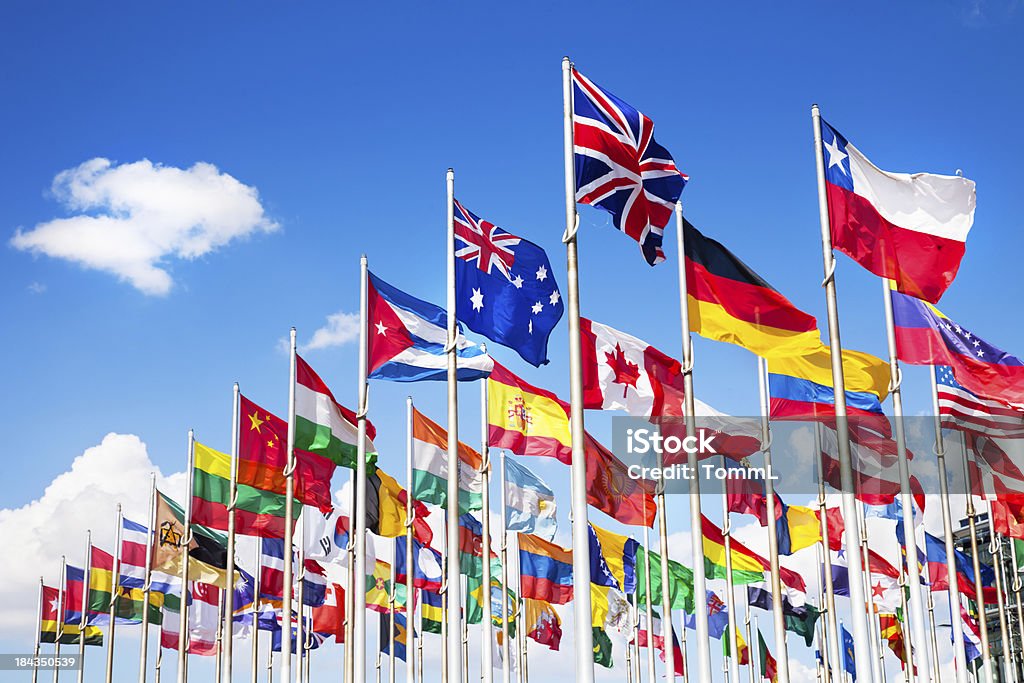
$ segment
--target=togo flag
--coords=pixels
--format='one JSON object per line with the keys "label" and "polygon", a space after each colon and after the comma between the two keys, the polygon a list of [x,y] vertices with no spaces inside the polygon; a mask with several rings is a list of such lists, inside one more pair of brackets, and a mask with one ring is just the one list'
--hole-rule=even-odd
{"label": "togo flag", "polygon": [[[340,466],[355,468],[358,431],[354,412],[340,405],[324,382],[301,357],[296,356],[295,418],[296,422],[295,448],[323,456]],[[376,460],[376,450],[372,442],[376,434],[371,424],[367,421],[366,459],[370,464]]]}
{"label": "togo flag", "polygon": [[505,456],[505,475],[506,479],[504,497],[508,523],[507,530],[533,534],[552,541],[557,530],[556,513],[557,509],[553,491],[546,483],[530,470],[516,461],[512,456]]}

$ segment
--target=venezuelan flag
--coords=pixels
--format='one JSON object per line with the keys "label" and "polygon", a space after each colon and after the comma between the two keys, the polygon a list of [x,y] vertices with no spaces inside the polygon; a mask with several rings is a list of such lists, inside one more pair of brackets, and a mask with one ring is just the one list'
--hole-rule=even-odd
{"label": "venezuelan flag", "polygon": [[695,333],[711,339],[739,345],[762,357],[812,353],[822,346],[815,318],[799,309],[717,241],[706,237],[686,220],[684,224],[685,262],[690,330]]}
{"label": "venezuelan flag", "polygon": [[532,535],[518,534],[521,578],[521,597],[547,601],[554,604],[565,604],[573,599],[572,551]]}
{"label": "venezuelan flag", "polygon": [[519,455],[553,456],[565,464],[571,464],[572,454],[568,414],[570,406],[551,392],[532,386],[496,362],[488,380],[488,419],[490,444],[494,447],[507,449]]}

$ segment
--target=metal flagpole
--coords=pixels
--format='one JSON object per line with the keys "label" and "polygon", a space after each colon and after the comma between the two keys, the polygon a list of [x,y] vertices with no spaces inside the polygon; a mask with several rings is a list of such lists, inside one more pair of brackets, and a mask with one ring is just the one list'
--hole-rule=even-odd
{"label": "metal flagpole", "polygon": [[61,560],[61,570],[58,591],[57,617],[55,639],[54,654],[53,677],[53,683],[58,683],[60,668],[58,664],[60,657],[60,652],[61,638],[63,635],[65,604],[64,605],[66,578],[66,557],[62,555]]}
{"label": "metal flagpole", "polygon": [[[461,646],[462,656],[462,670],[463,680],[469,681],[469,662],[468,639],[468,622],[464,617],[462,621]],[[466,583],[468,580],[468,576],[460,576],[460,594],[466,594]]]}
{"label": "metal flagpole", "polygon": [[[906,638],[905,628],[901,623],[901,631],[904,631],[903,635],[904,639],[903,658],[904,673],[906,677],[907,683],[912,683],[913,670],[914,666],[912,653],[912,649]],[[900,573],[900,578],[901,588],[900,592],[901,602],[901,609],[904,615],[906,614],[908,607],[907,593],[905,589],[906,574],[905,570],[901,566]],[[926,647],[922,641],[921,648]],[[916,556],[913,563],[916,564]]]}
{"label": "metal flagpole", "polygon": [[[825,183],[825,168],[822,153],[822,139],[819,108],[815,103],[811,108],[814,138],[820,225],[825,277],[823,283],[826,293],[827,312],[833,381],[838,448],[838,456],[841,478],[843,513],[846,520],[845,531],[845,543],[848,555],[848,570],[850,578],[850,598],[853,605],[864,604],[863,569],[859,553],[851,551],[857,548],[860,541],[855,498],[845,395],[845,385],[835,280],[836,261],[832,250],[829,213]],[[864,651],[869,641],[868,619],[860,609],[853,609],[851,613],[856,665],[856,670],[866,672],[870,666],[870,654]]]}
{"label": "metal flagpole", "polygon": [[[880,627],[875,617],[877,612],[872,599],[868,597],[864,603],[851,603],[853,613],[865,612],[869,620],[869,626],[872,661],[874,680],[884,681],[884,668],[882,664],[882,652],[880,646]],[[861,586],[865,595],[870,597],[870,566],[868,540],[868,535],[863,505],[857,504],[857,519],[860,529],[860,544],[857,554],[866,569],[862,576]]]}
{"label": "metal flagpole", "polygon": [[[566,227],[563,236],[567,257],[567,298],[569,349],[572,459],[571,468],[571,501],[573,568],[573,583],[578,586],[590,586],[590,564],[586,469],[584,435],[583,397],[577,240],[578,219],[576,214],[572,89],[572,66],[568,56],[562,59],[563,125]],[[574,599],[574,628],[575,678],[578,683],[594,683],[593,645],[593,633],[591,629],[591,598],[589,590],[578,590]]]}
{"label": "metal flagpole", "polygon": [[449,595],[447,618],[449,630],[448,655],[448,683],[461,683],[461,595],[458,589],[460,580],[458,544],[459,532],[458,496],[459,490],[458,425],[457,345],[458,324],[456,318],[454,246],[454,172],[450,167],[446,173],[446,234],[447,342],[445,348],[447,359],[447,454],[448,467],[447,490],[448,512],[446,520],[446,532],[448,537],[446,562],[448,570]]}
{"label": "metal flagpole", "polygon": [[224,595],[228,589],[218,589],[218,620],[215,637],[216,653],[214,657],[215,669],[215,674],[214,678],[218,683],[222,680],[223,665],[222,658],[224,635],[224,622],[223,618],[224,612]]}
{"label": "metal flagpole", "polygon": [[[723,515],[723,537],[726,559],[726,589],[727,619],[729,656],[724,658],[729,680],[733,683],[739,683],[739,663],[738,640],[736,628],[737,620],[735,594],[735,586],[732,574],[731,539],[731,523],[728,502],[728,479],[723,479],[722,503]],[[674,673],[666,666],[666,680],[671,680]],[[726,457],[723,453],[722,458],[723,469],[727,468]],[[671,642],[666,645],[666,652],[670,650]],[[668,548],[662,547],[663,557]],[[663,602],[668,591],[663,591]],[[666,662],[670,661],[666,655]]]}
{"label": "metal flagpole", "polygon": [[1000,629],[1000,637],[1005,679],[1001,675],[1001,680],[1010,681],[1015,681],[1010,646],[1011,635],[1008,627],[1003,589],[1003,555],[1002,546],[994,529],[990,504],[986,504],[988,514],[990,539],[989,546],[989,551],[992,558],[995,572],[995,586],[997,597],[997,607]]}
{"label": "metal flagpole", "polygon": [[[481,431],[481,450],[482,462],[481,466],[482,502],[482,556],[483,609],[481,628],[481,655],[481,678],[484,683],[493,683],[493,648],[491,644],[493,640],[491,585],[492,580],[490,561],[491,550],[490,509],[490,474],[491,464],[487,410],[488,406],[488,385],[486,379],[480,379],[481,392],[480,409]],[[481,343],[481,350],[486,354],[486,346]]]}
{"label": "metal flagpole", "polygon": [[[109,608],[109,621],[107,637],[105,679],[106,683],[112,683],[113,667],[114,658],[113,654],[115,631],[117,598],[120,581],[121,541],[123,522],[122,505],[117,503],[117,524],[115,532],[115,542],[111,582],[111,594]],[[144,610],[148,607],[144,605]]]}
{"label": "metal flagpole", "polygon": [[966,513],[968,521],[974,577],[975,603],[978,607],[982,657],[982,669],[986,683],[993,683],[994,675],[991,658],[990,645],[986,610],[980,568],[980,559],[978,555],[978,546],[975,519],[976,512],[973,500],[973,483],[968,462],[967,446],[965,437],[961,433],[961,443],[963,447],[963,470],[966,489]]}
{"label": "metal flagpole", "polygon": [[[284,558],[283,578],[282,619],[290,632],[292,608],[293,567],[294,522],[294,471],[296,464],[294,452],[295,436],[295,418],[296,348],[296,331],[293,326],[290,330],[290,354],[288,389],[288,422],[286,452],[287,463],[284,473],[286,478]],[[281,665],[279,671],[280,683],[292,683],[292,639],[290,633],[281,639]]]}
{"label": "metal flagpole", "polygon": [[[910,486],[910,478],[906,444],[901,388],[902,374],[899,367],[894,322],[894,318],[889,279],[882,278],[883,296],[890,369],[890,395],[892,402],[900,484],[900,498],[902,505],[902,518],[904,529],[904,554],[908,570],[910,633],[903,633],[908,652],[917,652],[916,662],[922,672],[928,671],[927,648],[925,644],[924,611],[921,594],[920,572],[917,561],[916,529],[914,518],[914,504]],[[914,667],[908,667],[907,674],[911,683],[915,680]]]}
{"label": "metal flagpole", "polygon": [[1021,590],[1024,585],[1019,574],[1019,568],[1016,544],[1016,539],[1009,538],[1010,551],[1013,571],[1013,578],[1010,584],[1010,589],[1014,592],[1017,618],[1018,632],[1018,657],[1024,663],[1024,642],[1022,642],[1022,633],[1024,633],[1024,605],[1022,605]]}
{"label": "metal flagpole", "polygon": [[[501,538],[500,548],[501,562],[501,576],[503,607],[501,655],[502,655],[502,683],[511,683],[510,677],[509,642],[509,627],[510,611],[508,603],[509,584],[508,575],[508,556],[507,552],[508,544],[507,520],[506,463],[506,454],[505,450],[500,450],[500,467],[499,478],[501,495],[500,500]],[[524,628],[524,624],[520,622],[517,626],[520,631]]]}
{"label": "metal flagpole", "polygon": [[827,510],[822,463],[821,425],[816,421],[813,425],[814,432],[815,454],[814,461],[818,487],[819,514],[822,542],[822,550],[823,564],[818,564],[819,577],[824,579],[826,618],[825,626],[828,646],[827,659],[833,671],[843,675],[844,667],[840,655],[840,643],[833,581],[829,530],[827,520]]}
{"label": "metal flagpole", "polygon": [[930,378],[935,437],[934,451],[937,458],[939,486],[939,497],[943,523],[943,533],[948,581],[948,591],[953,642],[956,683],[968,683],[968,665],[966,657],[962,618],[959,609],[961,605],[948,489],[948,479],[938,397],[938,392],[935,367],[930,367]]}
{"label": "metal flagpole", "polygon": [[368,338],[367,334],[368,320],[368,268],[366,255],[360,257],[360,317],[358,363],[357,456],[354,476],[355,482],[355,506],[350,526],[352,531],[354,555],[353,559],[354,573],[352,610],[352,647],[346,652],[352,654],[352,683],[364,683],[366,670],[366,538],[367,474],[366,452],[368,397]]}
{"label": "metal flagpole", "polygon": [[91,576],[91,530],[87,530],[87,536],[85,562],[83,569],[83,587],[81,603],[81,614],[79,624],[79,665],[77,677],[77,683],[83,683],[84,679],[84,669],[87,614],[89,591]]}
{"label": "metal flagpole", "polygon": [[160,683],[161,679],[161,673],[163,653],[163,648],[158,646],[154,667],[154,683]]}
{"label": "metal flagpole", "polygon": [[[354,600],[356,577],[355,571],[354,542],[355,533],[354,524],[356,505],[356,472],[354,468],[350,471],[349,482],[350,488],[349,511],[349,539],[344,550],[347,556],[348,564],[346,575],[347,581],[344,601],[345,607],[344,629],[345,637],[345,642],[343,668],[343,683],[353,683],[354,675],[354,657],[352,651],[352,647],[354,635]],[[361,579],[365,583],[365,576]]]}
{"label": "metal flagpole", "polygon": [[[188,432],[187,447],[187,488],[184,512],[182,539],[180,581],[181,579],[180,620],[178,639],[178,660],[177,683],[186,683],[187,675],[187,658],[188,612],[188,570],[190,551],[190,545],[192,541],[191,518],[192,509],[194,453],[194,432],[191,428]],[[281,683],[291,683],[285,680]]]}
{"label": "metal flagpole", "polygon": [[145,567],[143,593],[143,611],[141,619],[140,648],[140,657],[138,683],[146,683],[147,675],[149,616],[151,589],[152,553],[154,542],[158,542],[155,516],[156,518],[156,474],[151,472],[151,484],[148,520],[147,524],[148,540],[145,555]]}
{"label": "metal flagpole", "polygon": [[[931,672],[934,681],[939,681],[940,677],[940,672],[938,660],[937,625],[935,621],[934,602],[931,589],[925,590],[926,598],[926,607],[929,617],[929,623],[931,627],[929,630],[929,642],[930,650],[929,655],[931,662]],[[930,586],[932,579],[926,563],[926,579]]]}
{"label": "metal flagpole", "polygon": [[[652,575],[651,570],[649,528],[643,524],[644,544],[644,553],[645,599],[646,605],[645,609],[647,636],[647,678],[650,683],[654,683],[656,679],[655,666],[655,657],[653,639]],[[662,585],[662,592],[668,591],[668,586]]]}
{"label": "metal flagpole", "polygon": [[745,633],[748,650],[748,677],[749,683],[755,683],[754,669],[752,661],[753,655],[752,650],[751,615],[749,599],[749,594],[748,599],[744,600],[745,608],[745,615],[744,619]]}
{"label": "metal flagpole", "polygon": [[413,452],[414,448],[413,427],[413,399],[409,395],[406,400],[407,418],[406,464],[407,486],[405,549],[406,589],[407,638],[406,673],[406,683],[415,683],[415,669],[413,657],[416,634],[415,623],[413,617],[414,603],[414,585],[415,567],[413,528],[415,509],[413,502],[415,492],[413,484]]}
{"label": "metal flagpole", "polygon": [[[447,613],[449,605],[448,597],[449,589],[449,577],[447,561],[443,561],[442,566],[441,607],[442,614],[441,627],[441,638],[442,642],[441,655],[441,673],[440,677],[441,683],[448,683],[449,634]],[[447,532],[442,540],[443,546],[442,550],[444,558],[447,558],[448,549],[451,544],[447,540]],[[447,519],[448,509],[442,509]]]}
{"label": "metal flagpole", "polygon": [[[297,569],[295,581],[295,588],[297,599],[297,618],[294,637],[296,646],[296,668],[295,683],[302,683],[302,674],[304,661],[307,655],[304,645],[303,609],[305,598],[305,525],[303,521],[304,517],[300,512],[300,516],[296,523],[298,540],[298,558],[296,563]],[[290,620],[290,615],[286,618]]]}
{"label": "metal flagpole", "polygon": [[[417,675],[416,679],[423,682],[423,639],[421,636],[416,642],[416,661]],[[418,617],[419,629],[421,635],[423,632],[423,617],[422,608],[420,608]]]}
{"label": "metal flagpole", "polygon": [[240,434],[239,424],[240,414],[240,398],[239,385],[236,381],[233,386],[230,477],[229,488],[228,522],[227,557],[226,575],[227,579],[224,600],[224,631],[226,635],[223,642],[220,656],[223,660],[222,671],[223,683],[232,683],[232,649],[233,645],[232,624],[234,609],[234,599],[233,592],[235,569],[235,547],[237,491],[238,446]]}
{"label": "metal flagpole", "polygon": [[259,649],[258,645],[259,623],[258,624],[259,613],[261,584],[262,544],[262,538],[255,544],[256,554],[255,567],[253,577],[253,589],[254,593],[253,610],[252,635],[250,655],[250,683],[257,683],[258,663],[258,653]]}
{"label": "metal flagpole", "polygon": [[[758,652],[758,657],[751,656],[751,667],[756,669],[756,678],[759,682],[763,677],[763,672],[761,671],[760,652],[760,643],[761,635],[759,630],[757,617],[755,614],[754,619],[754,630],[758,635],[759,638],[757,646]],[[753,647],[752,643],[749,647]]]}
{"label": "metal flagpole", "polygon": [[273,678],[273,662],[274,658],[273,654],[273,650],[268,648],[267,675],[267,683],[271,683]]}
{"label": "metal flagpole", "polygon": [[[819,623],[817,630],[819,638],[819,649],[821,665],[821,678],[824,683],[830,683],[831,679],[831,669],[828,661],[831,644],[827,631],[823,623]],[[817,575],[816,579],[818,594],[818,605],[822,612],[826,612],[828,608],[824,606],[824,599],[823,578],[821,570],[823,563],[823,544],[815,543]]]}
{"label": "metal flagpole", "polygon": [[308,606],[304,608],[308,615],[310,628],[305,629],[304,645],[305,655],[303,671],[303,679],[304,683],[309,683],[310,677],[311,661],[311,657],[310,653],[313,648],[314,638],[311,631],[312,617],[312,607]]}
{"label": "metal flagpole", "polygon": [[[695,407],[693,389],[693,352],[689,321],[688,290],[685,267],[685,251],[684,222],[681,202],[674,205],[677,230],[677,249],[682,345],[682,368],[684,383],[684,410],[687,435],[696,434]],[[693,562],[694,592],[696,599],[706,598],[706,578],[704,563],[696,560],[703,557],[703,535],[701,517],[700,485],[698,473],[698,454],[694,450],[688,453],[687,464],[690,474],[689,502],[690,506],[690,526]],[[699,683],[711,683],[710,650],[708,616],[705,609],[695,609],[698,660],[697,673]],[[664,633],[667,643],[672,643],[672,633],[670,628]],[[686,678],[689,682],[689,670]],[[683,631],[685,641],[685,625]]]}
{"label": "metal flagpole", "polygon": [[[518,678],[521,683],[527,683],[528,677],[526,668],[527,664],[526,635],[525,630],[517,630],[517,649]],[[517,570],[515,574],[516,578],[516,595],[520,605],[524,604],[522,596],[522,580],[521,568],[519,564],[519,534],[516,535],[516,562]],[[522,614],[522,610],[517,606],[517,615]],[[592,662],[592,653],[587,653],[591,658]],[[590,622],[588,617],[588,627]],[[578,676],[575,680],[579,681]]]}
{"label": "metal flagpole", "polygon": [[[395,683],[395,641],[394,637],[395,625],[395,619],[397,596],[396,574],[397,566],[397,539],[393,539],[393,560],[391,564],[390,575],[390,584],[389,607],[388,621],[389,627],[388,641],[389,647],[389,664],[388,679],[389,683]],[[406,568],[407,574],[411,573],[411,568],[407,564]]]}
{"label": "metal flagpole", "polygon": [[768,535],[771,584],[773,593],[772,610],[779,683],[789,683],[790,678],[788,652],[782,600],[783,594],[779,558],[776,519],[776,502],[771,447],[772,437],[769,418],[769,391],[767,381],[768,369],[767,362],[763,357],[758,357],[758,379],[761,408],[762,434],[762,443],[761,447],[764,457],[765,469],[767,530]]}
{"label": "metal flagpole", "polygon": [[33,658],[32,677],[32,683],[38,683],[38,671],[41,642],[41,633],[43,617],[43,591],[44,586],[43,577],[40,575],[37,602],[38,627],[34,636]]}

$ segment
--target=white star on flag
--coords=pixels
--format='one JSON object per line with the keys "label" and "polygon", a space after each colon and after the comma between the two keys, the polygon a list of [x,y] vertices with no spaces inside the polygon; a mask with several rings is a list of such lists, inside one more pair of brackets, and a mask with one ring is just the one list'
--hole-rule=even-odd
{"label": "white star on flag", "polygon": [[846,173],[842,163],[847,157],[848,155],[839,149],[838,138],[834,137],[831,143],[825,145],[829,155],[829,169],[833,166],[838,166],[845,175]]}
{"label": "white star on flag", "polygon": [[521,276],[517,274],[511,282],[517,289],[521,289],[523,285],[524,281]]}
{"label": "white star on flag", "polygon": [[543,306],[542,302],[538,301],[533,305],[532,310],[533,313],[538,314],[543,310]]}
{"label": "white star on flag", "polygon": [[549,301],[551,305],[557,305],[560,298],[560,294],[557,289],[549,296]]}
{"label": "white star on flag", "polygon": [[473,288],[473,293],[470,299],[472,303],[472,306],[475,311],[480,311],[483,307],[483,296],[480,290],[481,289]]}
{"label": "white star on flag", "polygon": [[381,335],[386,337],[387,327],[381,322],[376,323],[377,334]]}
{"label": "white star on flag", "polygon": [[547,275],[547,271],[545,266],[541,265],[538,269],[536,275],[536,279],[542,281],[546,279]]}

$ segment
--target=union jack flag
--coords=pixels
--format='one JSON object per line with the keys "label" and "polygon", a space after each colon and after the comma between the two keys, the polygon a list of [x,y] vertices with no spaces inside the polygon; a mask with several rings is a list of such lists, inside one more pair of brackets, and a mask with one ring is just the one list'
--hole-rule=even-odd
{"label": "union jack flag", "polygon": [[493,266],[509,280],[512,279],[511,270],[515,260],[515,253],[512,248],[521,242],[520,238],[508,233],[492,223],[479,218],[455,200],[454,205],[454,229],[456,241],[456,257],[468,262],[475,262],[478,268],[489,275]]}
{"label": "union jack flag", "polygon": [[671,154],[653,139],[653,121],[642,113],[597,85],[573,68],[573,127],[577,202],[598,207],[612,214],[614,226],[638,242],[648,263],[654,265],[666,259],[662,246],[664,229],[673,215],[673,209],[688,179],[676,166]]}

